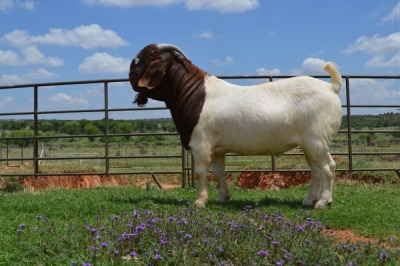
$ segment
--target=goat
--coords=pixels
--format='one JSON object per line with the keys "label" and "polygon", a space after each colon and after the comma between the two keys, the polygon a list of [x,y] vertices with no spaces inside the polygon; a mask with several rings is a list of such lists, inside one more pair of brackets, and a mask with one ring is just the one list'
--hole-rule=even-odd
{"label": "goat", "polygon": [[132,61],[129,76],[131,86],[137,93],[134,103],[143,106],[148,102],[148,98],[165,102],[171,113],[183,146],[193,154],[195,173],[199,180],[199,195],[195,202],[196,207],[204,207],[208,202],[208,173],[211,166],[213,176],[217,179],[219,191],[218,202],[226,202],[229,198],[229,191],[225,178],[225,153],[234,153],[245,155],[278,155],[299,146],[304,150],[306,160],[311,170],[311,185],[308,193],[301,205],[317,208],[324,208],[332,203],[332,192],[335,163],[329,152],[329,146],[341,123],[342,111],[338,95],[343,78],[331,62],[326,63],[324,70],[331,76],[331,83],[307,76],[296,77],[250,86],[234,85],[207,73],[192,64],[183,51],[176,46],[151,44],[142,49]]}

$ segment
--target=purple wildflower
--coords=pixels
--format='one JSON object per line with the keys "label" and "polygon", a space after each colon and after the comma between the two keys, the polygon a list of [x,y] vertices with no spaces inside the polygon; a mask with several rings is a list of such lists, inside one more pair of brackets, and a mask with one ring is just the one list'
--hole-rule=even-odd
{"label": "purple wildflower", "polygon": [[128,254],[132,257],[137,257],[138,254],[134,251],[133,251]]}
{"label": "purple wildflower", "polygon": [[136,232],[138,233],[144,230],[145,230],[145,225],[139,225],[137,226],[136,227]]}
{"label": "purple wildflower", "polygon": [[166,237],[164,237],[160,239],[160,241],[161,245],[165,245],[169,244],[169,239]]}
{"label": "purple wildflower", "polygon": [[82,266],[90,266],[93,264],[86,262],[84,262],[83,261]]}
{"label": "purple wildflower", "polygon": [[97,252],[99,249],[99,248],[95,246],[91,246],[90,248],[93,252]]}
{"label": "purple wildflower", "polygon": [[386,252],[381,252],[379,257],[381,260],[385,260],[389,258],[389,254],[385,253]]}
{"label": "purple wildflower", "polygon": [[279,240],[275,240],[271,242],[273,245],[279,245],[280,243],[280,241]]}
{"label": "purple wildflower", "polygon": [[307,265],[307,262],[305,260],[301,259],[300,258],[297,262],[298,265]]}
{"label": "purple wildflower", "polygon": [[217,248],[217,249],[219,252],[223,252],[223,248],[222,245],[219,245]]}
{"label": "purple wildflower", "polygon": [[109,247],[109,243],[106,242],[102,242],[101,245],[103,248]]}
{"label": "purple wildflower", "polygon": [[261,250],[259,251],[258,251],[257,255],[263,257],[265,257],[269,255],[269,253],[270,252]]}
{"label": "purple wildflower", "polygon": [[153,258],[154,260],[158,261],[159,260],[163,260],[164,259],[160,254],[156,253]]}
{"label": "purple wildflower", "polygon": [[303,232],[304,231],[304,227],[301,225],[296,225],[295,227],[299,232]]}

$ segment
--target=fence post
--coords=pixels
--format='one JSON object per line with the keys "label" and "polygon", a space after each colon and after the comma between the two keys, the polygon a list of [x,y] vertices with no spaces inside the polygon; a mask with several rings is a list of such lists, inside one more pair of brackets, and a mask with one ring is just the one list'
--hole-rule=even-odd
{"label": "fence post", "polygon": [[186,156],[186,152],[183,146],[182,147],[181,153],[182,157],[182,184],[182,188],[185,188],[186,184],[186,173],[187,163]]}
{"label": "fence post", "polygon": [[104,135],[105,139],[105,173],[107,177],[109,174],[109,119],[108,100],[108,81],[105,81],[104,84],[104,105],[105,125]]}
{"label": "fence post", "polygon": [[346,81],[346,101],[347,121],[347,126],[348,146],[348,152],[349,168],[349,172],[352,173],[353,171],[353,163],[352,158],[353,154],[352,147],[352,132],[351,125],[352,127],[351,120],[351,108],[350,91],[350,87],[349,76],[347,76],[345,77]]}
{"label": "fence post", "polygon": [[34,114],[33,112],[34,118],[34,127],[33,146],[33,158],[34,172],[34,176],[36,179],[38,172],[39,174],[39,169],[38,150],[38,85],[34,85]]}

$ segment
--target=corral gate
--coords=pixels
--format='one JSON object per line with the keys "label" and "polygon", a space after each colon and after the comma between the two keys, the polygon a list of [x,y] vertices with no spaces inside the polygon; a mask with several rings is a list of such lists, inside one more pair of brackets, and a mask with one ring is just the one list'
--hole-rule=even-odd
{"label": "corral gate", "polygon": [[[66,82],[27,84],[11,86],[0,86],[0,93],[9,90],[29,90],[33,97],[32,105],[29,111],[17,112],[0,112],[0,120],[15,119],[28,116],[33,119],[33,137],[0,137],[0,166],[8,165],[14,162],[29,162],[33,168],[28,172],[24,173],[14,172],[9,172],[3,169],[0,172],[0,177],[25,176],[72,175],[93,174],[105,176],[112,174],[125,175],[151,175],[157,181],[156,175],[167,174],[178,174],[182,176],[182,187],[193,185],[193,173],[191,156],[181,147],[179,154],[149,155],[122,155],[115,156],[110,153],[110,137],[128,137],[151,136],[177,136],[177,132],[149,133],[130,132],[118,134],[109,134],[109,127],[110,115],[117,112],[144,112],[166,110],[166,107],[124,108],[109,108],[109,95],[113,93],[109,86],[117,84],[130,88],[128,79],[108,79],[106,80],[90,80]],[[400,109],[399,103],[391,105],[383,104],[353,104],[351,97],[351,82],[359,80],[390,80],[397,84],[399,76],[369,76],[343,75],[344,82],[342,100],[342,108],[347,120],[347,128],[338,132],[347,136],[347,146],[344,151],[337,151],[333,146],[332,155],[337,156],[344,156],[347,160],[347,167],[337,169],[337,171],[353,172],[358,171],[394,171],[400,176],[398,160],[388,167],[356,167],[353,162],[354,156],[392,156],[400,158],[399,144],[394,150],[385,149],[384,151],[377,149],[373,151],[355,150],[353,140],[354,134],[377,134],[381,133],[390,134],[400,134],[400,129],[371,130],[353,129],[352,124],[352,113],[354,109],[371,108],[382,108],[396,112]],[[68,109],[47,111],[39,109],[39,91],[48,88],[56,88],[62,86],[71,88],[75,86],[102,86],[104,106],[96,109]],[[38,124],[42,116],[49,115],[63,115],[75,113],[85,114],[90,113],[102,113],[104,118],[104,133],[87,135],[82,134],[72,135],[39,136]],[[104,139],[103,153],[72,153],[54,154],[50,157],[44,156],[39,143],[46,139],[71,139],[84,137]],[[179,160],[180,169],[168,170],[156,170],[148,169],[139,171],[135,170],[116,172],[110,171],[110,160],[123,159],[137,160],[142,159],[152,160],[161,158],[174,158]],[[52,173],[41,165],[51,161],[77,160],[81,162],[90,160],[101,161],[104,168],[100,171],[91,172],[86,170],[66,173]],[[9,142],[17,139],[25,139],[31,142],[31,151],[27,152],[22,148],[19,156],[9,157]],[[262,171],[309,171],[309,169],[300,169],[292,168],[288,169],[277,167],[275,156],[270,156],[269,163],[264,169],[249,170],[243,169],[227,170],[227,172]],[[222,79],[232,79],[239,80],[239,82],[264,79],[270,81],[287,78],[292,76],[221,76]],[[284,156],[301,156],[301,151],[292,151],[284,154]],[[328,79],[328,76],[313,76],[322,79]],[[237,156],[232,153],[226,156]]]}

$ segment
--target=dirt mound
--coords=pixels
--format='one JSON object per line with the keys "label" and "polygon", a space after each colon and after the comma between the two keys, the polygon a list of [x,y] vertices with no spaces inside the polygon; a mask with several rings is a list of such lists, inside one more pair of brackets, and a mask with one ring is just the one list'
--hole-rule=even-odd
{"label": "dirt mound", "polygon": [[35,190],[36,189],[43,189],[49,187],[72,188],[93,188],[101,186],[117,186],[127,184],[121,176],[116,175],[104,177],[99,175],[80,175],[78,176],[40,176],[36,178],[23,178],[19,180],[20,185],[21,184],[26,188]]}
{"label": "dirt mound", "polygon": [[276,173],[268,172],[242,172],[237,178],[236,185],[241,188],[248,189],[252,189],[256,188],[261,189],[267,189],[278,190],[284,188],[288,188],[302,184],[307,183],[311,177],[309,172],[274,172]]}

